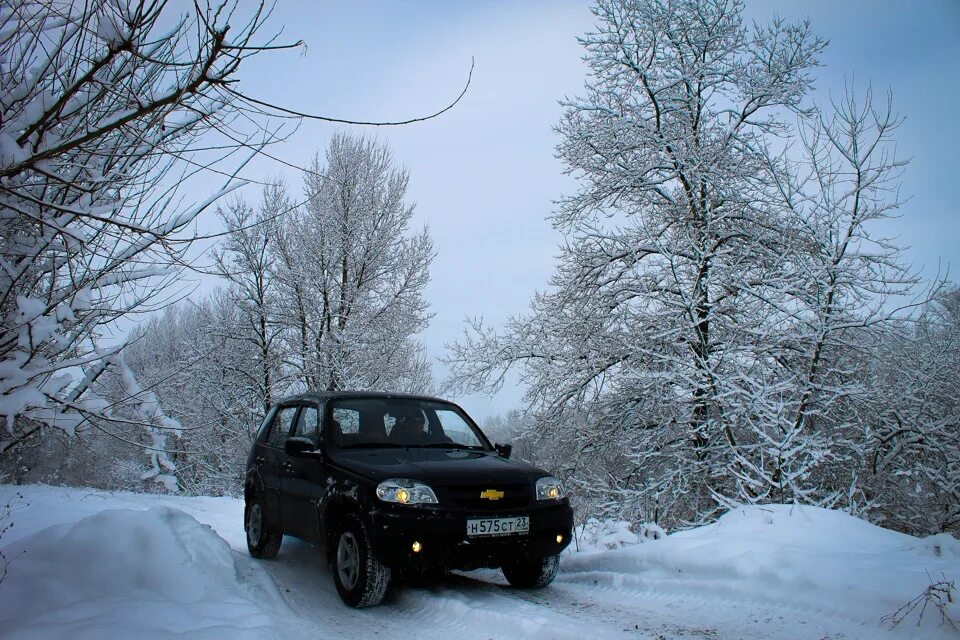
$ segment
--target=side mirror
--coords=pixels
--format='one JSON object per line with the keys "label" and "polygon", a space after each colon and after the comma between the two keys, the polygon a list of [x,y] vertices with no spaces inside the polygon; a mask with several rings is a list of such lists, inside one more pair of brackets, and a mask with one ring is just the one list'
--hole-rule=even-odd
{"label": "side mirror", "polygon": [[299,436],[294,436],[287,439],[284,447],[286,454],[292,456],[302,456],[308,453],[312,453],[316,448],[316,446],[310,438]]}
{"label": "side mirror", "polygon": [[494,447],[497,452],[501,457],[506,458],[510,458],[512,451],[512,444],[495,444]]}

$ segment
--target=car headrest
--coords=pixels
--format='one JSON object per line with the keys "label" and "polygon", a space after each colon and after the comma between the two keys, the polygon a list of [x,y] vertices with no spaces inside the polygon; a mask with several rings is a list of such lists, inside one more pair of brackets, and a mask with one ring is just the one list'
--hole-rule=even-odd
{"label": "car headrest", "polygon": [[386,438],[386,430],[384,424],[383,415],[381,412],[367,411],[360,413],[358,429],[359,433],[367,438],[374,439],[381,439]]}
{"label": "car headrest", "polygon": [[329,434],[332,444],[338,446],[341,444],[343,435],[342,427],[339,421],[335,419],[331,419],[331,423],[329,429]]}

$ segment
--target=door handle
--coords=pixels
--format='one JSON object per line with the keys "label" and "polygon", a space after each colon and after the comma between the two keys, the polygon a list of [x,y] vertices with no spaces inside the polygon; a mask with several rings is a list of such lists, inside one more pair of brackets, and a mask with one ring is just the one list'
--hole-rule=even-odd
{"label": "door handle", "polygon": [[294,467],[291,463],[287,462],[286,462],[282,464],[282,468],[286,471],[292,472],[294,471]]}
{"label": "door handle", "polygon": [[265,459],[264,456],[256,456],[255,459],[255,461],[258,465],[264,463]]}

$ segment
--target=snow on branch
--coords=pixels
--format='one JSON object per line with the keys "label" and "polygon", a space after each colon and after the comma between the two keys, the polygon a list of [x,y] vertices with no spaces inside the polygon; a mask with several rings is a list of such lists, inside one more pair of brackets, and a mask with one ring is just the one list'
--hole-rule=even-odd
{"label": "snow on branch", "polygon": [[[7,421],[0,437],[0,456],[45,425],[71,433],[81,425],[121,419],[113,405],[98,394],[108,370],[121,379],[133,420],[149,427],[151,477],[174,489],[172,458],[166,454],[166,434],[180,426],[161,410],[153,393],[140,388],[118,354],[121,346],[105,339],[120,320],[162,304],[163,291],[184,263],[191,240],[190,226],[200,213],[244,182],[233,177],[248,153],[264,146],[259,137],[265,116],[239,103],[229,89],[242,62],[262,49],[255,41],[269,13],[262,4],[245,19],[232,3],[196,4],[178,15],[166,2],[132,3],[104,0],[82,3],[29,0],[0,6],[0,263],[0,413]],[[199,170],[227,178],[202,202],[184,204],[180,194]]]}

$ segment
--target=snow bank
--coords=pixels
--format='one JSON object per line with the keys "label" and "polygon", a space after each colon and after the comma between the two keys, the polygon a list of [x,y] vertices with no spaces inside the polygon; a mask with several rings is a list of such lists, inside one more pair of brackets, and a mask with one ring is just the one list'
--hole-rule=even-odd
{"label": "snow bank", "polygon": [[[627,592],[652,591],[683,594],[698,592],[704,597],[759,604],[780,603],[782,607],[822,612],[868,625],[879,625],[881,617],[891,613],[943,577],[960,585],[960,542],[945,534],[922,539],[878,527],[839,511],[804,506],[772,505],[731,510],[714,524],[613,550],[588,550],[563,556],[564,579]],[[922,635],[946,633],[950,629],[940,626],[939,614],[929,606],[921,625]],[[955,601],[947,608],[951,617],[960,624],[960,608]],[[918,634],[915,615],[903,622],[903,628]]]}
{"label": "snow bank", "polygon": [[141,638],[166,637],[183,633],[195,638],[260,638],[281,637],[261,603],[276,607],[270,585],[242,572],[237,563],[235,552],[210,528],[181,511],[167,507],[156,507],[145,510],[106,510],[73,523],[56,525],[10,543],[3,550],[11,561],[9,574],[0,585],[0,628],[5,638]]}
{"label": "snow bank", "polygon": [[[960,584],[960,543],[946,535],[920,539],[879,528],[840,512],[807,507],[774,506],[736,509],[711,526],[665,536],[655,527],[630,527],[626,523],[596,522],[579,531],[581,552],[565,552],[558,578],[550,587],[538,592],[510,590],[497,570],[455,576],[427,587],[405,587],[377,610],[354,611],[341,604],[320,554],[312,546],[287,538],[276,562],[260,562],[247,557],[242,526],[243,502],[237,499],[154,495],[42,486],[15,487],[0,484],[0,505],[19,491],[25,498],[15,504],[14,527],[3,535],[0,546],[11,559],[10,573],[0,585],[0,637],[7,638],[260,638],[306,639],[365,638],[443,640],[452,636],[465,640],[567,638],[740,638],[744,640],[853,639],[956,639],[960,634],[939,624],[938,612],[930,607],[918,628],[915,613],[892,632],[879,622],[943,576]],[[952,603],[949,615],[960,621],[960,613]]]}

